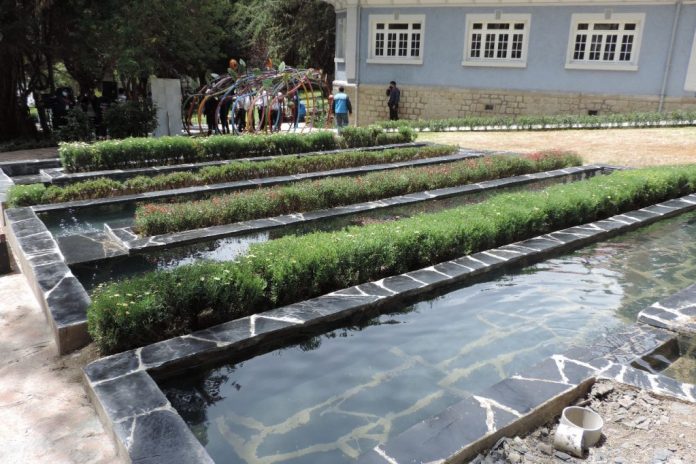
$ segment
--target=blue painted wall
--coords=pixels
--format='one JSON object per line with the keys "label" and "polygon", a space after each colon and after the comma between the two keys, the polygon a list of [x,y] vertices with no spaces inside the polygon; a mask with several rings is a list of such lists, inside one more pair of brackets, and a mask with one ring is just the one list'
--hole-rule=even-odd
{"label": "blue painted wall", "polygon": [[[565,69],[566,56],[572,13],[604,13],[608,5],[597,6],[488,7],[364,8],[361,14],[361,59],[359,77],[360,83],[375,84],[386,84],[392,79],[404,85],[445,86],[477,88],[500,88],[519,90],[598,93],[636,95],[659,95],[676,5],[652,6],[611,6],[614,13],[645,13],[646,17],[640,52],[638,71],[602,71]],[[527,68],[465,67],[461,65],[465,38],[466,14],[491,13],[498,9],[505,13],[531,13]],[[395,10],[402,14],[426,14],[423,65],[366,64],[365,59],[369,50],[369,14],[393,14]],[[683,89],[696,23],[696,5],[683,5],[680,17],[679,28],[667,92],[668,97],[695,96]]]}

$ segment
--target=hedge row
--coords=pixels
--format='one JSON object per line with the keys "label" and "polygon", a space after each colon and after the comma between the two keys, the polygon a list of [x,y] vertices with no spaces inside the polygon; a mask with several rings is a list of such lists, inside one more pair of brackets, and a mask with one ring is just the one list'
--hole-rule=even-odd
{"label": "hedge row", "polygon": [[386,129],[400,129],[406,127],[421,131],[426,130],[434,132],[440,132],[448,130],[470,130],[477,129],[484,130],[491,127],[498,128],[514,128],[526,130],[539,129],[570,129],[577,127],[592,129],[606,128],[626,124],[639,127],[659,126],[663,123],[670,125],[685,123],[694,123],[696,119],[696,111],[679,110],[667,113],[650,112],[642,113],[615,114],[591,116],[587,115],[495,116],[471,116],[463,118],[456,118],[436,120],[404,120],[379,122],[377,125]]}
{"label": "hedge row", "polygon": [[135,227],[138,232],[148,236],[232,223],[247,220],[334,207],[423,191],[529,173],[580,165],[582,161],[576,154],[553,151],[523,156],[494,156],[439,165],[370,173],[363,176],[330,178],[295,183],[287,185],[241,191],[204,200],[164,204],[160,203],[142,205],[136,210]]}
{"label": "hedge row", "polygon": [[252,246],[247,255],[233,262],[192,264],[169,271],[159,271],[100,287],[92,296],[92,303],[88,310],[88,330],[101,350],[106,353],[127,349],[190,332],[207,326],[316,296],[342,288],[420,268],[471,253],[567,227],[593,221],[696,191],[696,165],[623,171],[579,182],[553,186],[543,191],[501,194],[481,203],[391,222],[298,236],[289,236]]}
{"label": "hedge row", "polygon": [[154,176],[140,176],[122,181],[105,178],[79,182],[64,186],[54,186],[46,187],[42,184],[18,185],[11,187],[8,193],[8,203],[13,207],[110,197],[193,186],[205,185],[249,179],[302,173],[430,158],[452,154],[458,149],[452,146],[429,146],[425,147],[401,148],[364,152],[360,151],[335,153],[305,157],[285,156],[266,161],[253,162],[241,161],[219,166],[209,166],[197,172],[179,172]]}
{"label": "hedge row", "polygon": [[176,137],[146,138],[133,138],[103,141],[90,144],[82,142],[60,143],[59,152],[61,163],[67,172],[81,172],[101,170],[139,168],[157,165],[166,165],[260,156],[267,156],[327,150],[339,148],[353,148],[393,143],[409,142],[415,139],[415,134],[408,128],[400,128],[397,133],[387,133],[377,126],[364,128],[347,128],[339,136],[327,130],[306,134],[244,135],[243,136],[223,135],[204,138]]}

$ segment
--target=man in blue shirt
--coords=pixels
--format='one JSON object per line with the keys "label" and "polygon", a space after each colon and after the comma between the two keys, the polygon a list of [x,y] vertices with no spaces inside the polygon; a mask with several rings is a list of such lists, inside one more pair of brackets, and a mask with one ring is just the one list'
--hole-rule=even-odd
{"label": "man in blue shirt", "polygon": [[333,106],[338,132],[341,132],[342,128],[349,124],[349,114],[352,114],[352,108],[350,100],[348,96],[344,91],[344,87],[340,85],[338,93],[334,95]]}

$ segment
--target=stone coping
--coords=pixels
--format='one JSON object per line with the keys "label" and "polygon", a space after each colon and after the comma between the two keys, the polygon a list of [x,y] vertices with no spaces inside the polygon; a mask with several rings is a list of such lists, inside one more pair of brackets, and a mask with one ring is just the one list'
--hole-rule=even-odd
{"label": "stone coping", "polygon": [[14,253],[16,261],[27,279],[31,289],[43,309],[53,333],[59,354],[64,354],[86,345],[90,340],[87,331],[86,310],[91,301],[84,288],[68,267],[56,241],[44,224],[30,208],[15,208],[4,211],[7,239]]}
{"label": "stone coping", "polygon": [[52,168],[60,166],[60,162],[59,158],[52,158],[48,159],[31,159],[25,160],[0,162],[0,170],[11,176],[16,176],[35,175],[40,174],[41,169]]}
{"label": "stone coping", "polygon": [[145,237],[138,236],[129,228],[112,228],[107,226],[106,232],[125,249],[132,253],[140,253],[197,242],[268,230],[354,214],[387,208],[415,204],[427,201],[450,198],[455,196],[475,194],[501,188],[522,186],[530,183],[576,175],[591,175],[604,171],[605,167],[597,165],[589,165],[508,177],[459,186],[419,192],[372,201],[303,213],[298,213],[245,221],[229,224]]}
{"label": "stone coping", "polygon": [[430,142],[409,142],[407,143],[382,145],[369,147],[363,147],[301,153],[290,153],[278,155],[241,158],[195,163],[185,163],[170,165],[146,167],[142,168],[106,170],[72,173],[68,173],[61,167],[41,170],[43,182],[61,185],[99,178],[107,177],[113,179],[125,179],[138,176],[150,176],[185,171],[196,171],[208,166],[219,166],[239,162],[257,162],[289,157],[300,158],[322,155],[352,152],[364,152],[379,151],[397,148],[403,148],[422,147],[434,144]]}
{"label": "stone coping", "polygon": [[464,150],[460,149],[456,154],[432,158],[363,166],[282,176],[261,178],[214,184],[124,195],[114,197],[73,201],[60,203],[36,205],[31,207],[35,212],[44,212],[93,207],[142,201],[154,201],[178,196],[197,195],[203,195],[216,192],[232,191],[286,184],[299,181],[342,176],[356,176],[379,171],[387,171],[401,168],[425,166],[450,163],[484,156],[483,152]]}
{"label": "stone coping", "polygon": [[641,311],[638,316],[639,321],[652,326],[664,328],[683,335],[691,336],[696,335],[696,284],[688,287],[666,299],[655,303],[649,307]]}
{"label": "stone coping", "polygon": [[[696,208],[696,193],[606,219],[565,229],[413,271],[341,290],[315,298],[239,319],[206,329],[100,359],[84,367],[87,390],[107,428],[111,432],[120,450],[133,461],[166,462],[172,457],[185,462],[211,462],[210,458],[162,393],[152,376],[160,378],[206,363],[217,361],[291,339],[358,316],[368,317],[394,304],[437,289],[450,287],[505,266],[526,264],[643,226]],[[596,353],[571,352],[551,358],[527,371],[523,377],[505,379],[483,393],[454,406],[435,418],[417,425],[365,455],[361,462],[428,462],[436,452],[441,460],[451,455],[464,456],[486,446],[498,435],[511,433],[532,417],[547,416],[589,387],[595,376],[612,368],[614,363],[632,359],[671,341],[672,336],[661,330],[641,327],[639,335],[614,343],[603,340],[598,349],[626,346],[630,348],[611,358],[597,358]]]}

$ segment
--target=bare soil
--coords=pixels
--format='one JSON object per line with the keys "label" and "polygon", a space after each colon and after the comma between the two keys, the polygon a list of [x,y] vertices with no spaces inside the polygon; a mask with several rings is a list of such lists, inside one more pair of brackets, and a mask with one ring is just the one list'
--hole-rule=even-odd
{"label": "bare soil", "polygon": [[593,387],[589,396],[578,403],[597,412],[604,420],[602,437],[596,446],[587,450],[581,459],[553,449],[553,443],[559,417],[541,427],[524,438],[503,439],[487,454],[478,456],[472,463],[483,464],[523,463],[527,464],[592,463],[625,464],[688,464],[696,462],[696,405],[662,397],[608,380],[600,380]]}
{"label": "bare soil", "polygon": [[677,128],[583,130],[496,132],[461,132],[425,133],[419,134],[418,140],[458,145],[464,148],[519,152],[525,153],[548,149],[572,150],[582,156],[586,164],[600,163],[636,167],[673,164],[687,164],[696,163],[696,127]]}
{"label": "bare soil", "polygon": [[58,147],[47,147],[45,148],[31,149],[6,152],[0,152],[0,162],[4,162],[39,159],[49,159],[58,157]]}

